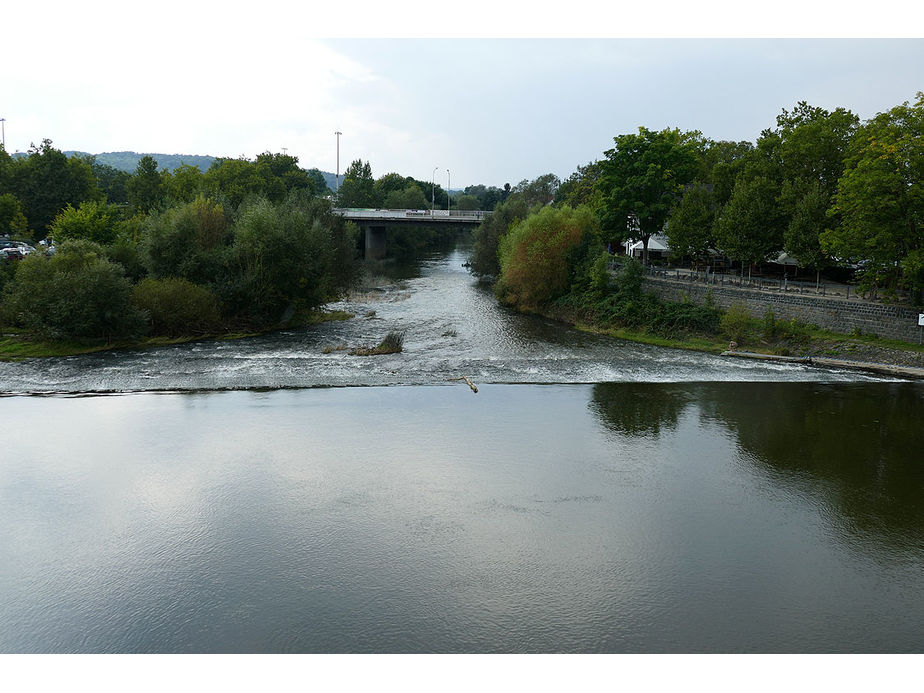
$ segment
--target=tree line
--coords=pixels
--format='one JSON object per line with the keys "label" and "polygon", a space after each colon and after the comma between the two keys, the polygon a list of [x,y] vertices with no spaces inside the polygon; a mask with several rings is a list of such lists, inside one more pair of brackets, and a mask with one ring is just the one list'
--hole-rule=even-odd
{"label": "tree line", "polygon": [[[647,260],[648,241],[655,234],[665,233],[674,259],[707,264],[719,253],[749,269],[786,253],[817,273],[840,264],[859,268],[858,279],[864,288],[908,289],[919,303],[924,285],[924,195],[921,184],[924,173],[924,94],[918,93],[915,103],[903,103],[864,122],[846,108],[828,110],[801,102],[777,116],[776,127],[763,130],[755,143],[707,140],[700,132],[669,128],[658,131],[640,127],[637,133],[618,135],[600,159],[579,167],[569,179],[559,182],[551,174],[521,186],[496,207],[494,215],[475,232],[474,273],[499,277],[502,291],[513,291],[517,302],[535,303],[535,293],[519,284],[525,264],[544,265],[550,274],[542,281],[545,301],[568,290],[574,279],[575,263],[588,260],[575,249],[642,240]],[[555,187],[551,206],[573,210],[582,233],[552,234],[544,203],[523,194],[529,186],[540,187],[543,179]],[[525,241],[522,225],[532,229],[534,250],[515,249]],[[551,263],[550,257],[563,248],[570,259],[565,265]]]}
{"label": "tree line", "polygon": [[301,170],[296,157],[267,153],[253,159],[220,159],[205,172],[191,166],[159,171],[153,157],[143,157],[132,175],[97,165],[90,157],[67,157],[47,140],[17,160],[0,150],[0,221],[10,237],[36,242],[51,236],[54,249],[32,253],[21,261],[0,261],[0,324],[14,325],[46,340],[87,342],[131,340],[146,335],[170,337],[266,329],[296,323],[352,284],[358,270],[357,229],[334,213],[320,172]]}

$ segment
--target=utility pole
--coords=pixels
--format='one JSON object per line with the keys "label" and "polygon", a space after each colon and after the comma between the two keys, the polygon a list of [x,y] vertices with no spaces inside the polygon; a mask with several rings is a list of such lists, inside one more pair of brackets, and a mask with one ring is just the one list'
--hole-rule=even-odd
{"label": "utility pole", "polygon": [[339,131],[337,131],[333,134],[335,134],[337,138],[337,159],[336,188],[335,192],[339,192],[339,146],[340,136],[343,134]]}

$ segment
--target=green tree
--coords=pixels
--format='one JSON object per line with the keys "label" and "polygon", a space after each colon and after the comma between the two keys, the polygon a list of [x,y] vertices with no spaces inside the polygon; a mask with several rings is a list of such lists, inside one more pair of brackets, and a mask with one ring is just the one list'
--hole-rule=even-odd
{"label": "green tree", "polygon": [[509,228],[519,221],[526,218],[529,210],[524,200],[515,198],[497,205],[491,215],[485,218],[473,232],[473,249],[470,270],[474,275],[488,277],[500,275],[500,267],[498,257],[498,250],[501,238],[507,233]]}
{"label": "green tree", "polygon": [[28,223],[25,216],[22,211],[22,207],[18,199],[13,195],[9,193],[0,195],[0,236],[8,235],[15,237],[23,237],[27,232]]}
{"label": "green tree", "polygon": [[667,222],[667,235],[671,253],[680,257],[688,257],[698,262],[708,261],[709,251],[714,247],[713,228],[716,217],[716,207],[710,187],[700,184],[692,184],[685,190],[683,195],[673,210]]}
{"label": "green tree", "polygon": [[573,252],[582,245],[593,246],[598,252],[603,249],[599,236],[599,223],[594,213],[587,206],[576,208],[546,206],[515,225],[500,240],[499,256],[501,276],[496,289],[505,301],[523,309],[534,309],[567,292],[571,286],[577,262],[586,260],[587,253],[579,254]]}
{"label": "green tree", "polygon": [[839,180],[832,213],[841,214],[842,225],[822,233],[822,247],[837,256],[869,260],[887,272],[887,284],[894,288],[903,282],[918,291],[924,286],[924,184],[924,93],[919,92],[913,106],[907,102],[875,117],[861,127],[849,146],[845,162],[845,172]]}
{"label": "green tree", "polygon": [[401,190],[390,191],[383,201],[383,206],[388,209],[425,209],[427,206],[427,201],[422,191],[417,185],[412,182]]}
{"label": "green tree", "polygon": [[164,176],[164,181],[166,196],[175,202],[191,202],[204,192],[205,186],[204,174],[197,166],[183,164]]}
{"label": "green tree", "polygon": [[108,202],[112,204],[128,204],[128,198],[126,186],[131,177],[130,173],[115,168],[109,165],[102,164],[96,161],[96,157],[91,157],[90,165],[100,191]]}
{"label": "green tree", "polygon": [[743,173],[737,181],[731,198],[720,214],[715,227],[715,235],[718,248],[732,259],[747,262],[749,266],[764,261],[783,247],[783,217],[777,202],[778,186],[770,179],[763,177],[748,178]]}
{"label": "green tree", "polygon": [[145,155],[139,162],[132,177],[126,183],[126,192],[130,203],[140,210],[146,213],[151,211],[162,203],[166,196],[165,175],[157,171],[157,162],[151,155]]}
{"label": "green tree", "polygon": [[162,279],[147,278],[135,285],[132,294],[133,304],[148,315],[150,334],[174,337],[214,332],[221,326],[217,296],[206,288],[192,283],[187,280],[174,278]]}
{"label": "green tree", "polygon": [[88,342],[122,340],[143,334],[146,316],[131,304],[131,284],[123,275],[122,267],[107,260],[101,247],[89,241],[71,241],[61,245],[57,253],[51,258],[35,254],[21,261],[14,280],[4,288],[3,311],[16,323],[47,339]]}
{"label": "green tree", "polygon": [[323,195],[327,195],[332,192],[329,187],[321,171],[315,167],[307,170],[308,176],[312,183],[312,189],[314,194],[319,196]]}
{"label": "green tree", "polygon": [[465,211],[472,211],[481,209],[479,200],[475,195],[464,194],[457,197],[455,201],[456,210]]}
{"label": "green tree", "polygon": [[787,253],[798,260],[800,265],[816,271],[816,285],[820,278],[820,272],[828,263],[828,256],[824,251],[821,244],[821,236],[832,227],[833,215],[828,214],[831,200],[821,181],[815,180],[808,183],[808,190],[798,197],[795,208],[784,234],[784,247]]}
{"label": "green tree", "polygon": [[71,240],[83,239],[103,245],[109,245],[115,241],[117,234],[117,225],[120,219],[119,208],[103,202],[91,201],[82,203],[76,208],[69,204],[66,209],[59,213],[50,226],[50,233],[56,243]]}
{"label": "green tree", "polygon": [[[606,151],[598,184],[602,197],[601,218],[604,230],[619,240],[640,239],[643,243],[643,263],[648,263],[648,242],[651,235],[662,231],[672,206],[686,183],[692,182],[696,174],[700,144],[700,133],[668,129],[652,131],[640,126],[638,134],[627,134],[614,137],[615,147]],[[637,229],[629,225],[634,219]]]}
{"label": "green tree", "polygon": [[351,163],[345,172],[343,181],[338,192],[338,206],[348,208],[364,208],[376,206],[376,197],[374,187],[374,181],[370,164],[359,159]]}
{"label": "green tree", "polygon": [[217,281],[223,274],[225,259],[224,251],[231,243],[231,223],[229,217],[222,206],[209,198],[199,197],[195,200],[151,215],[143,222],[141,232],[141,252],[147,272],[154,278],[161,279],[171,277],[188,279],[194,283],[204,285]]}
{"label": "green tree", "polygon": [[552,203],[555,199],[556,195],[561,183],[559,178],[555,174],[550,173],[539,176],[531,181],[525,179],[515,186],[510,193],[521,197],[526,203],[528,207],[533,207],[537,205],[547,205]]}
{"label": "green tree", "polygon": [[102,198],[91,167],[85,160],[75,157],[68,158],[59,150],[53,147],[51,141],[46,139],[39,147],[31,146],[26,157],[14,161],[9,174],[9,191],[18,198],[22,206],[22,210],[36,239],[44,237],[46,229],[58,213],[68,205]]}
{"label": "green tree", "polygon": [[555,196],[555,203],[575,207],[586,204],[596,209],[601,208],[601,191],[597,184],[601,174],[602,166],[601,161],[595,161],[583,166],[579,166],[575,172],[559,186]]}

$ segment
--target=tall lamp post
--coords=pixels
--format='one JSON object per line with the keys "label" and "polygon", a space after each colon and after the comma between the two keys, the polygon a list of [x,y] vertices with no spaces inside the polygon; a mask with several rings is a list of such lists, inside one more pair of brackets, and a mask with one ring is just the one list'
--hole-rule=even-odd
{"label": "tall lamp post", "polygon": [[447,168],[447,211],[449,215],[451,203],[451,190],[450,192],[451,184],[451,178],[450,169]]}
{"label": "tall lamp post", "polygon": [[336,188],[335,193],[339,193],[339,141],[342,134],[340,131],[334,131],[337,139],[337,158]]}
{"label": "tall lamp post", "polygon": [[5,118],[0,118],[0,128],[2,128],[2,147],[5,152]]}
{"label": "tall lamp post", "polygon": [[433,215],[433,211],[435,207],[435,174],[439,167],[438,166],[434,168],[432,176],[431,201],[431,218]]}

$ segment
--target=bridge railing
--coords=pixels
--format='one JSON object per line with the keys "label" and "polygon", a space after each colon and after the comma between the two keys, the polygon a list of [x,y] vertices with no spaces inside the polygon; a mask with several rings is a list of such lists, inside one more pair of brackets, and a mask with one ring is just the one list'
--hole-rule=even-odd
{"label": "bridge railing", "polygon": [[425,210],[391,209],[345,208],[334,208],[334,212],[350,218],[389,219],[424,219],[428,218],[453,219],[480,221],[491,213],[480,210]]}

